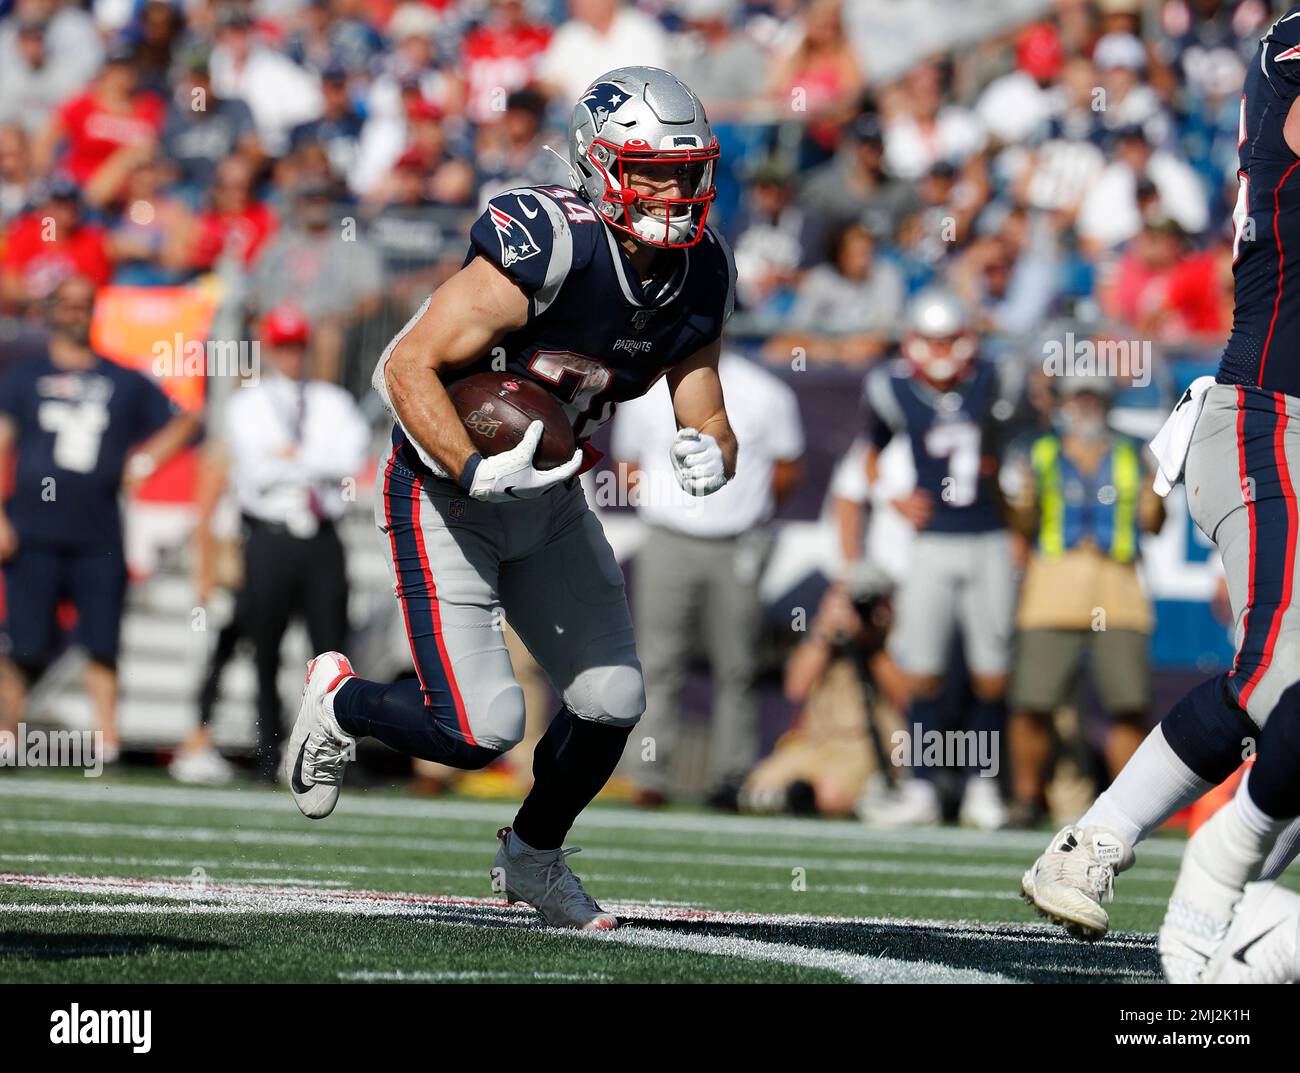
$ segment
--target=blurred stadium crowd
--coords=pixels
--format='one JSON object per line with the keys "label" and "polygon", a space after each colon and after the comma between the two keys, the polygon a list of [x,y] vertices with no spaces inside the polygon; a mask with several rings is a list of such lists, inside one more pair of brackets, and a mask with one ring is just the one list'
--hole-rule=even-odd
{"label": "blurred stadium crowd", "polygon": [[[172,337],[171,319],[208,338],[262,341],[271,365],[301,378],[297,348],[310,352],[310,377],[345,390],[327,405],[383,434],[368,384],[376,354],[426,295],[463,262],[467,229],[491,195],[517,185],[567,181],[563,131],[570,107],[597,73],[628,63],[667,67],[700,93],[723,148],[711,223],[732,241],[738,272],[738,308],[729,333],[736,360],[777,380],[752,386],[783,419],[765,425],[768,490],[747,516],[706,535],[662,515],[643,519],[651,533],[736,541],[724,558],[751,555],[754,567],[708,605],[724,609],[701,625],[644,610],[646,584],[632,580],[642,650],[655,652],[651,681],[667,682],[649,714],[666,742],[683,688],[697,709],[714,697],[713,760],[701,779],[718,805],[851,812],[864,790],[893,797],[880,822],[937,820],[933,802],[909,800],[885,758],[909,698],[882,653],[891,581],[907,568],[872,559],[899,555],[890,496],[863,485],[856,400],[866,367],[895,353],[907,298],[938,282],[962,300],[987,357],[1022,367],[1028,437],[1051,429],[1064,401],[1042,372],[1045,339],[1114,337],[1152,344],[1152,378],[1082,393],[1135,417],[1112,425],[1139,437],[1171,394],[1215,357],[1230,327],[1238,98],[1244,65],[1273,12],[1263,0],[1019,0],[975,5],[949,0],[189,0],[0,0],[0,376],[39,352],[66,280],[86,279],[97,288],[94,347],[148,369],[151,339]],[[1014,755],[1003,795],[1024,808],[972,810],[972,823],[1032,822],[1045,801],[1068,814],[1092,775],[1073,697],[1059,697],[1056,777],[1044,799],[1042,741]],[[202,386],[172,399],[205,419],[204,461],[180,498],[198,506],[199,604],[221,583],[208,528],[223,492],[206,463],[220,446],[238,492],[241,428],[223,415],[235,376],[202,374]],[[763,612],[758,580],[772,544],[754,539],[775,515],[817,525],[831,548],[819,587]],[[264,769],[277,737],[274,691],[282,622],[259,657]],[[226,776],[201,733],[180,751],[199,780]],[[278,592],[272,601],[332,637],[347,626]],[[1150,707],[1148,683],[1108,706],[1140,726]],[[628,780],[641,803],[667,800],[678,780]],[[641,466],[637,437],[616,424],[612,460]],[[686,683],[698,650],[715,666],[711,693]],[[641,536],[659,572],[690,557]],[[763,616],[784,621],[783,643],[758,642]],[[1153,630],[1149,605],[1130,624],[1141,648]],[[784,702],[759,693],[774,671],[784,674]],[[790,632],[788,606],[808,606],[806,633]],[[343,452],[340,475],[364,475],[368,464]],[[1111,768],[1137,737],[1102,746]],[[230,635],[204,690],[209,712]],[[699,646],[667,644],[676,633],[700,628]],[[527,778],[528,741],[506,777]],[[766,745],[784,729],[777,752],[751,773]],[[451,775],[426,769],[421,784],[436,789]],[[149,329],[148,293],[167,305]],[[1029,519],[1021,558],[1030,555],[1038,522]],[[875,531],[862,551],[864,507]]]}

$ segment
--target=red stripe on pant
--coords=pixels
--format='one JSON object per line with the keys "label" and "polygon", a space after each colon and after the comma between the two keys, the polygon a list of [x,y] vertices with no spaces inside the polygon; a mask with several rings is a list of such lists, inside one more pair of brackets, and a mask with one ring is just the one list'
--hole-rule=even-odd
{"label": "red stripe on pant", "polygon": [[[1278,416],[1273,435],[1273,456],[1277,471],[1279,485],[1287,508],[1287,538],[1285,550],[1283,581],[1278,603],[1272,614],[1262,656],[1259,663],[1239,691],[1239,701],[1244,709],[1271,662],[1284,617],[1290,607],[1293,589],[1297,531],[1297,503],[1289,472],[1284,439],[1288,421],[1284,395],[1274,394],[1274,407]],[[1252,526],[1251,561],[1252,593],[1254,586],[1255,552],[1255,532]]]}
{"label": "red stripe on pant", "polygon": [[[418,619],[423,612],[412,604],[412,596],[427,595],[429,603],[429,625],[436,648],[438,664],[452,701],[461,735],[469,745],[478,745],[471,731],[464,702],[444,640],[438,596],[429,561],[420,522],[422,499],[422,481],[413,476],[409,492],[398,493],[393,490],[391,480],[394,459],[391,455],[385,471],[384,505],[397,583],[397,594],[403,610],[404,622],[414,664],[426,707],[432,706],[432,695],[424,672],[413,625],[413,615]],[[402,578],[403,571],[398,543],[398,525],[409,526],[424,592],[409,592]],[[395,502],[402,517],[395,517]]]}

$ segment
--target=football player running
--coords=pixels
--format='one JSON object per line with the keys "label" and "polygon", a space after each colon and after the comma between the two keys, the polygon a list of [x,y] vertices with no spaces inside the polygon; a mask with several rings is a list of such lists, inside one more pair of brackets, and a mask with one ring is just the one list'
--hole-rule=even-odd
{"label": "football player running", "polygon": [[[1300,478],[1300,362],[1293,351],[1300,336],[1300,288],[1294,276],[1300,249],[1300,62],[1300,8],[1294,8],[1269,27],[1247,69],[1239,125],[1239,187],[1234,255],[1235,305],[1233,328],[1216,375],[1199,379],[1188,389],[1152,446],[1160,465],[1156,491],[1184,479],[1192,519],[1220,550],[1235,622],[1236,655],[1231,669],[1201,684],[1178,702],[1079,822],[1062,830],[1022,879],[1025,899],[1083,939],[1104,935],[1110,923],[1101,895],[1113,892],[1114,875],[1132,864],[1138,841],[1234,772],[1253,751],[1258,758],[1237,793],[1189,842],[1159,940],[1162,963],[1170,981],[1203,980],[1207,963],[1230,938],[1236,906],[1248,881],[1276,878],[1300,848],[1300,826],[1287,823],[1300,813],[1300,612],[1294,583],[1298,533],[1297,482]],[[1295,950],[1294,930],[1277,927],[1272,934]]]}
{"label": "football player running", "polygon": [[[709,495],[733,476],[737,452],[717,373],[721,332],[733,305],[734,263],[724,242],[707,225],[718,146],[698,97],[671,74],[655,68],[627,66],[597,78],[571,113],[567,149],[576,189],[556,186],[517,188],[493,198],[473,229],[464,268],[437,290],[390,343],[378,361],[372,383],[394,417],[393,450],[378,471],[375,516],[390,558],[418,679],[389,685],[360,679],[340,653],[326,652],[311,661],[289,750],[294,798],[307,817],[327,817],[338,799],[346,760],[357,739],[370,736],[405,754],[465,769],[482,768],[515,745],[524,733],[524,700],[510,665],[500,620],[503,612],[547,674],[563,705],[534,751],[534,785],[500,841],[492,876],[495,889],[536,908],[547,925],[599,929],[617,926],[568,868],[563,842],[577,816],[607,782],[646,703],[621,571],[576,477],[592,452],[582,446],[621,401],[639,396],[666,375],[679,431],[671,452],[677,480],[692,495]],[[571,419],[579,449],[565,465],[542,472],[532,462],[543,426],[535,421],[517,448],[485,459],[475,451],[444,389],[456,379],[492,369],[532,379],[553,393]]]}
{"label": "football player running", "polygon": [[[895,623],[889,639],[890,653],[909,678],[909,728],[939,729],[940,697],[954,633],[960,633],[975,700],[967,728],[983,734],[999,734],[1005,721],[1005,696],[1015,593],[1009,532],[1006,527],[996,476],[1003,428],[1015,411],[1012,368],[982,359],[962,305],[951,292],[929,287],[909,304],[901,358],[869,372],[864,387],[870,482],[876,482],[879,455],[896,435],[909,438],[916,472],[916,487],[893,505],[917,529],[907,575],[896,598]],[[862,808],[862,818],[873,827],[937,823],[941,817],[937,791],[923,770],[892,795]],[[1007,816],[994,778],[969,777],[961,807],[962,821],[981,828],[1002,827]]]}

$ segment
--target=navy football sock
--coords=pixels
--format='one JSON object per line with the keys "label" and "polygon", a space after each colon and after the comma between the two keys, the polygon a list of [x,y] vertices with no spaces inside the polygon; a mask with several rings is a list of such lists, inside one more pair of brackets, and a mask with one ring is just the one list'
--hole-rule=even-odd
{"label": "navy football sock", "polygon": [[515,817],[513,828],[518,838],[536,850],[559,849],[577,817],[607,782],[618,763],[632,726],[616,726],[578,718],[566,708],[561,709],[536,747],[533,762],[534,785]]}
{"label": "navy football sock", "polygon": [[1220,675],[1195,687],[1176,704],[1161,722],[1164,738],[1177,757],[1196,775],[1215,785],[1222,782],[1242,764],[1249,753],[1248,744],[1259,739],[1259,730],[1253,721],[1235,702],[1228,691],[1226,675]]}
{"label": "navy football sock", "polygon": [[1007,716],[1007,705],[1003,698],[982,700],[975,697],[970,708],[968,729],[975,731],[978,736],[974,757],[969,758],[968,773],[972,775],[981,773],[982,758],[987,758],[995,771],[1001,769],[1001,752]]}
{"label": "navy football sock", "polygon": [[1270,715],[1260,736],[1258,755],[1249,776],[1249,796],[1263,813],[1275,819],[1290,819],[1300,816],[1300,706],[1300,686],[1293,686],[1285,691]]}
{"label": "navy football sock", "polygon": [[406,755],[459,768],[472,770],[482,768],[500,755],[498,751],[470,744],[444,727],[427,709],[418,681],[409,678],[389,685],[351,677],[343,683],[333,695],[334,713],[341,729],[354,738],[373,737],[397,751]]}

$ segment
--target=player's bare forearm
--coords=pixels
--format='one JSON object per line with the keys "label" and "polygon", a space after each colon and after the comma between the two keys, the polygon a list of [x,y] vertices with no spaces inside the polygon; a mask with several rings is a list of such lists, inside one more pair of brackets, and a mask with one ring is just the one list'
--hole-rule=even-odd
{"label": "player's bare forearm", "polygon": [[408,434],[451,475],[458,476],[475,450],[442,383],[441,372],[464,366],[482,358],[509,332],[527,324],[528,298],[518,287],[484,258],[477,258],[437,289],[420,319],[394,349],[383,372],[390,403]]}
{"label": "player's bare forearm", "polygon": [[667,376],[675,417],[679,428],[692,428],[715,439],[723,455],[725,473],[729,481],[734,477],[739,446],[728,420],[718,368],[721,345],[719,340],[700,350],[670,371]]}

